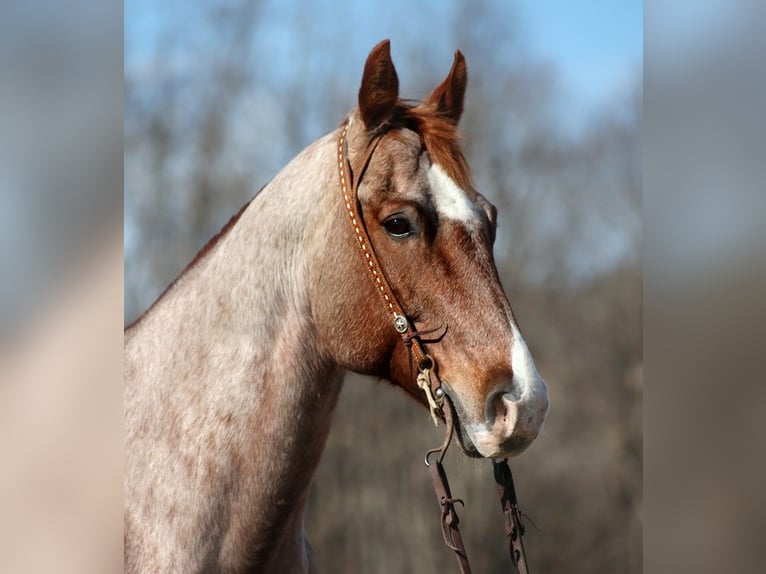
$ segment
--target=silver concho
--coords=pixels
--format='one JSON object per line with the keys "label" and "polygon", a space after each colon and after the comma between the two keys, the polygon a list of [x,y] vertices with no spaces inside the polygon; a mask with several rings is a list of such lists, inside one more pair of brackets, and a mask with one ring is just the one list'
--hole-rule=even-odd
{"label": "silver concho", "polygon": [[406,332],[408,327],[407,320],[403,316],[396,314],[394,320],[394,325],[397,332],[402,333]]}

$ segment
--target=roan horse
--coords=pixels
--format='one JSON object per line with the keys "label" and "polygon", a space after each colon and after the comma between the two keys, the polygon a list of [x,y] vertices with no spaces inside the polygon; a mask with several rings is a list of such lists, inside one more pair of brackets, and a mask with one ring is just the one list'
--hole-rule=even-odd
{"label": "roan horse", "polygon": [[475,190],[456,135],[467,81],[465,60],[458,51],[448,77],[419,105],[411,105],[398,98],[398,81],[387,40],[372,49],[364,69],[358,104],[340,128],[307,147],[234,217],[144,315],[125,330],[125,566],[128,573],[167,572],[313,572],[312,554],[303,529],[303,513],[311,480],[320,458],[346,370],[386,378],[426,405],[426,396],[413,380],[406,346],[366,271],[365,260],[350,229],[338,176],[338,140],[343,129],[350,171],[365,171],[357,190],[362,222],[380,265],[413,330],[443,326],[438,342],[427,347],[438,366],[444,392],[455,413],[455,431],[466,454],[477,457],[508,457],[522,452],[539,433],[548,409],[547,388],[537,372],[499,280],[492,253],[496,209]]}

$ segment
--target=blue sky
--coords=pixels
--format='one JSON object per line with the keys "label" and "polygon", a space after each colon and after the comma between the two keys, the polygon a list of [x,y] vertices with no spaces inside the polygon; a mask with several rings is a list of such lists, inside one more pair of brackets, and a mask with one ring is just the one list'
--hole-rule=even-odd
{"label": "blue sky", "polygon": [[535,0],[518,3],[526,31],[526,38],[533,54],[555,63],[558,67],[564,87],[586,103],[597,104],[616,90],[621,90],[642,67],[643,51],[643,2],[634,0],[607,1],[591,0]]}
{"label": "blue sky", "polygon": [[[557,69],[562,86],[583,114],[624,90],[639,77],[643,61],[643,3],[639,0],[526,0],[489,2],[470,3],[468,12],[479,5],[499,20],[504,19],[520,32],[524,50],[533,57],[551,62]],[[449,25],[449,14],[460,7],[458,3],[436,2],[428,3],[397,0],[353,3],[318,0],[312,3],[264,2],[261,17],[269,19],[273,42],[278,43],[296,16],[305,13],[316,20],[316,38],[327,44],[336,41],[343,29],[345,56],[362,61],[370,47],[380,38],[391,37],[395,62],[397,37],[416,38],[424,42],[434,41],[438,31]],[[204,20],[186,19],[187,13],[200,13],[199,5],[185,5],[172,2],[158,3],[152,0],[133,0],[125,5],[126,70],[130,70],[143,55],[151,52],[161,30],[179,9],[184,11],[184,26],[204,24]],[[287,47],[273,50],[278,62],[280,51],[287,57],[294,57]],[[452,47],[446,47],[445,66],[449,66]]]}

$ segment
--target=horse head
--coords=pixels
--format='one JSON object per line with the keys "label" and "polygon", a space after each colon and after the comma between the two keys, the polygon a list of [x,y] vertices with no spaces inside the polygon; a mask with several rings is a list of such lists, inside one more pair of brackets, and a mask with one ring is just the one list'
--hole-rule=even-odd
{"label": "horse head", "polygon": [[[538,436],[548,411],[547,385],[539,375],[499,279],[493,253],[497,209],[473,187],[470,171],[460,147],[457,125],[462,114],[467,81],[466,59],[457,51],[449,75],[417,106],[399,98],[397,74],[391,59],[388,40],[373,48],[365,65],[357,106],[347,118],[344,143],[352,176],[358,177],[358,212],[389,286],[413,330],[435,333],[426,347],[437,366],[444,390],[456,413],[455,427],[464,451],[470,456],[505,457],[520,453]],[[335,232],[328,239],[320,267],[313,273],[312,310],[316,318],[320,336],[333,358],[346,369],[386,378],[424,404],[427,398],[413,379],[407,346],[393,325],[365,267],[366,260],[344,218],[346,209],[338,194]]]}

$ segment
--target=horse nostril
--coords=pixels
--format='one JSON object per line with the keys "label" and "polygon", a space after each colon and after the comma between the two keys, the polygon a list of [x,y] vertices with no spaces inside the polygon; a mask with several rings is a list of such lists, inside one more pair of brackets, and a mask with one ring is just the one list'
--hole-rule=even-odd
{"label": "horse nostril", "polygon": [[505,398],[513,402],[517,402],[521,400],[522,396],[522,390],[519,385],[512,382],[509,390],[504,391],[504,398]]}
{"label": "horse nostril", "polygon": [[486,417],[488,421],[494,421],[496,416],[503,416],[507,410],[504,401],[517,402],[521,399],[523,393],[518,384],[511,380],[500,385],[492,392],[488,395],[486,405]]}

